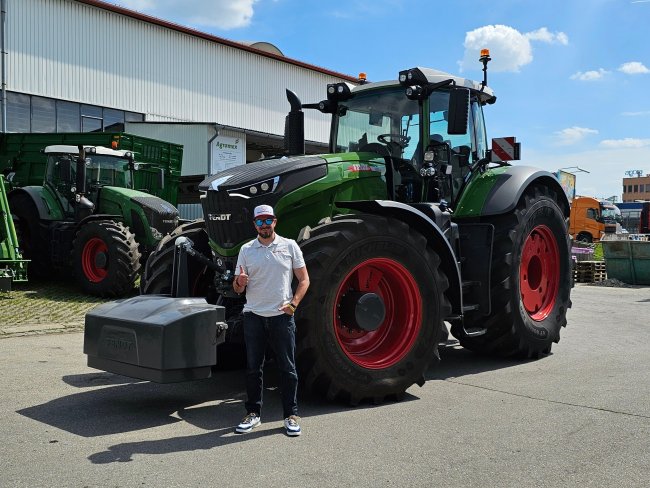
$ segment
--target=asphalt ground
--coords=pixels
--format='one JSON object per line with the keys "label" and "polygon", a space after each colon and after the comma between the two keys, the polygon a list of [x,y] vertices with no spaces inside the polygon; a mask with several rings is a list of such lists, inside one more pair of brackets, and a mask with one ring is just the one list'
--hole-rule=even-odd
{"label": "asphalt ground", "polygon": [[5,487],[197,487],[202,486],[327,487],[427,486],[493,487],[647,487],[650,471],[650,287],[599,287],[579,284],[573,289],[569,323],[552,354],[540,360],[520,362],[477,356],[455,345],[442,350],[442,363],[428,370],[424,387],[411,387],[403,402],[352,408],[300,395],[303,436],[289,439],[281,430],[281,408],[274,368],[268,367],[263,424],[249,435],[234,435],[233,428],[243,414],[243,372],[223,372],[208,380],[169,385],[141,382],[87,368],[82,350],[82,333],[45,334],[8,337],[0,340],[0,486]]}

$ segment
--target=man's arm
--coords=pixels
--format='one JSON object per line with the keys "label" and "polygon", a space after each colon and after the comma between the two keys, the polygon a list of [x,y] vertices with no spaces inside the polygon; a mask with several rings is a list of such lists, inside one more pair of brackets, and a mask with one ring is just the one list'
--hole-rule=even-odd
{"label": "man's arm", "polygon": [[310,283],[308,272],[306,267],[301,267],[293,270],[295,276],[298,281],[298,285],[292,301],[292,303],[296,308],[300,302],[303,298],[307,291]]}

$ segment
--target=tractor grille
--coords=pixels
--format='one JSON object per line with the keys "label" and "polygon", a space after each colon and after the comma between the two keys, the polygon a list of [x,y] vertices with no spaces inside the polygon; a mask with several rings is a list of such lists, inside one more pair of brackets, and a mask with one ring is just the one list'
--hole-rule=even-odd
{"label": "tractor grille", "polygon": [[164,235],[172,232],[178,225],[179,214],[177,209],[169,203],[157,197],[133,197],[132,201],[142,207],[149,223],[149,226],[154,228]]}
{"label": "tractor grille", "polygon": [[256,198],[245,199],[229,196],[227,192],[221,191],[208,191],[206,195],[201,198],[202,206],[209,237],[221,247],[230,249],[243,242],[252,239],[257,235],[253,223],[253,210],[255,206],[263,204],[274,206],[278,199],[277,195],[269,194]]}
{"label": "tractor grille", "polygon": [[[303,156],[292,158],[283,158],[259,161],[220,172],[202,182],[199,189],[205,192],[201,199],[206,225],[210,239],[224,249],[231,249],[255,237],[257,232],[253,226],[253,210],[257,205],[266,204],[275,207],[280,198],[287,195],[293,191],[326,176],[327,172],[327,160],[316,156]],[[262,184],[278,185],[265,192],[262,187],[258,186],[255,193],[250,191],[250,187]]]}

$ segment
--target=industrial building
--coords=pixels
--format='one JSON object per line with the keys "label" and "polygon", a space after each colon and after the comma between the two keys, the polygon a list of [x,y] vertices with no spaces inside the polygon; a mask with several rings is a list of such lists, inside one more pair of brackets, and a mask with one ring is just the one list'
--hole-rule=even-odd
{"label": "industrial building", "polygon": [[635,173],[634,177],[623,178],[623,189],[622,200],[623,202],[646,201],[650,200],[650,174],[643,175],[643,171],[635,171],[629,173]]}
{"label": "industrial building", "polygon": [[[186,155],[183,164],[183,175],[207,175],[234,164],[242,164],[282,152],[285,115],[289,108],[284,89],[293,90],[305,103],[325,99],[326,84],[343,81],[356,82],[352,77],[283,56],[279,48],[264,42],[252,43],[234,42],[97,0],[1,0],[2,83],[1,126],[3,132],[50,132],[129,131],[185,145]],[[317,152],[327,146],[330,119],[316,110],[305,111],[305,137],[308,152]]]}

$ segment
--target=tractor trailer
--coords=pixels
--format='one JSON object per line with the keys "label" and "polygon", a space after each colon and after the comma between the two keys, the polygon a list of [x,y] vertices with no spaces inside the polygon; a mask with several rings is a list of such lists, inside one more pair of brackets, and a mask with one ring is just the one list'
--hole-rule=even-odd
{"label": "tractor trailer", "polygon": [[[476,82],[432,69],[416,68],[399,71],[398,80],[358,84],[337,83],[328,85],[325,100],[304,104],[287,89],[291,110],[285,122],[286,157],[263,160],[215,174],[201,183],[204,219],[180,226],[162,240],[148,258],[141,283],[142,296],[98,306],[86,316],[84,347],[90,367],[163,383],[209,377],[215,364],[233,360],[232,351],[242,340],[242,308],[245,298],[234,292],[232,285],[239,248],[257,235],[252,224],[254,207],[262,203],[272,205],[278,217],[277,233],[297,240],[303,250],[312,285],[297,311],[297,362],[301,380],[308,389],[350,403],[400,398],[413,383],[423,384],[425,371],[438,357],[438,347],[448,328],[464,347],[479,353],[533,359],[549,353],[554,342],[558,342],[570,306],[571,274],[568,232],[569,202],[557,179],[547,171],[511,164],[519,149],[513,138],[500,139],[498,146],[489,147],[483,110],[497,100],[486,79],[489,52],[482,52],[484,82]],[[304,156],[304,110],[317,110],[331,116],[329,154]]]}

